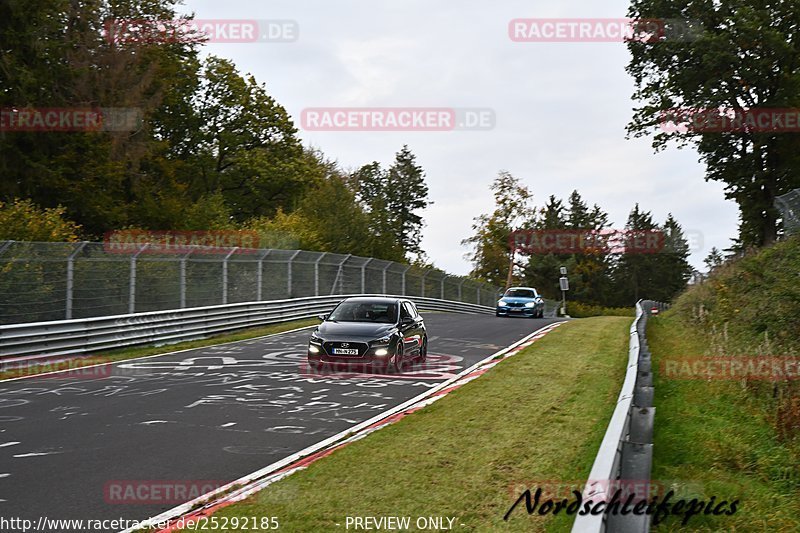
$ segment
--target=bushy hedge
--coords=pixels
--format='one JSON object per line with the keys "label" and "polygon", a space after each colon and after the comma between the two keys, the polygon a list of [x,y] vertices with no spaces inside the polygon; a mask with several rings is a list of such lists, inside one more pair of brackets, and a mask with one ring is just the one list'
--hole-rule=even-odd
{"label": "bushy hedge", "polygon": [[77,242],[81,227],[66,217],[66,208],[59,206],[55,208],[41,208],[28,199],[17,199],[9,203],[0,202],[0,241],[5,240],[49,242]]}
{"label": "bushy hedge", "polygon": [[635,307],[625,308],[614,308],[568,301],[567,304],[567,314],[574,318],[582,318],[596,316],[626,316],[635,317]]}

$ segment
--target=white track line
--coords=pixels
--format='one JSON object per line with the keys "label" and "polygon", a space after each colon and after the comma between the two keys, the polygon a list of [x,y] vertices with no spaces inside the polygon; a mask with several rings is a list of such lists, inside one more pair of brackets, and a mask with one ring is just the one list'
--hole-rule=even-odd
{"label": "white track line", "polygon": [[[296,332],[315,327],[315,325],[311,325],[271,334],[232,341],[230,341],[198,347],[182,349],[163,353],[126,359],[110,362],[76,367],[12,378],[0,379],[0,383],[4,383],[14,381],[39,377],[67,372],[75,372],[102,366],[121,364],[137,361],[165,356],[195,350],[200,350],[213,347],[267,338]],[[89,354],[88,357],[97,356],[100,354]],[[99,378],[90,378],[94,380]]]}
{"label": "white track line", "polygon": [[[545,326],[507,347],[500,350],[474,364],[448,380],[386,411],[276,462],[207,493],[195,499],[175,507],[139,523],[136,527],[128,528],[120,533],[129,533],[160,524],[164,524],[190,512],[196,512],[203,507],[210,507],[238,493],[250,491],[271,474],[303,458],[350,437],[357,437],[351,433],[360,431],[421,401],[456,382],[466,375],[493,359],[513,350],[561,322],[555,322]],[[279,477],[284,477],[295,470],[283,473]],[[229,492],[234,486],[239,486],[234,493]]]}

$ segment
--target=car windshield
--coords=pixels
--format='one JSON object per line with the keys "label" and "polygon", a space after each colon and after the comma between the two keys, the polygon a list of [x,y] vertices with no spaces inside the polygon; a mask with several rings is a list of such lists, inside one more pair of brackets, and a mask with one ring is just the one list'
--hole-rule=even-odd
{"label": "car windshield", "polygon": [[537,297],[535,291],[528,289],[510,289],[505,293],[505,297],[531,298]]}
{"label": "car windshield", "polygon": [[397,319],[397,306],[395,303],[373,302],[342,302],[330,315],[326,320],[340,322],[366,322],[389,323],[395,323]]}

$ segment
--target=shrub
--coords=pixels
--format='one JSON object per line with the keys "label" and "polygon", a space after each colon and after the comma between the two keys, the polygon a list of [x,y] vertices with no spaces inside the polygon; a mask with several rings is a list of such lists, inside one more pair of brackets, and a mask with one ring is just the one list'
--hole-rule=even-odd
{"label": "shrub", "polygon": [[625,308],[618,308],[606,307],[582,303],[577,301],[573,302],[567,301],[567,314],[574,318],[582,318],[596,316],[626,316],[635,317],[635,307]]}
{"label": "shrub", "polygon": [[60,206],[53,208],[41,208],[28,199],[15,199],[12,203],[6,203],[0,202],[0,240],[55,242],[74,242],[78,240],[78,234],[81,227],[64,216],[67,209]]}

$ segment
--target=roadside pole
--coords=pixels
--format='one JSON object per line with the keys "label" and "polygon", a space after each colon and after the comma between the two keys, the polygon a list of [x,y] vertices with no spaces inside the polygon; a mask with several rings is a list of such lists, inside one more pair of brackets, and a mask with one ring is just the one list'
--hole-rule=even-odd
{"label": "roadside pole", "polygon": [[562,294],[562,305],[561,312],[562,316],[566,316],[566,293],[569,289],[568,277],[566,277],[567,271],[566,267],[562,266],[560,269],[561,276],[559,280],[560,282],[560,287]]}

